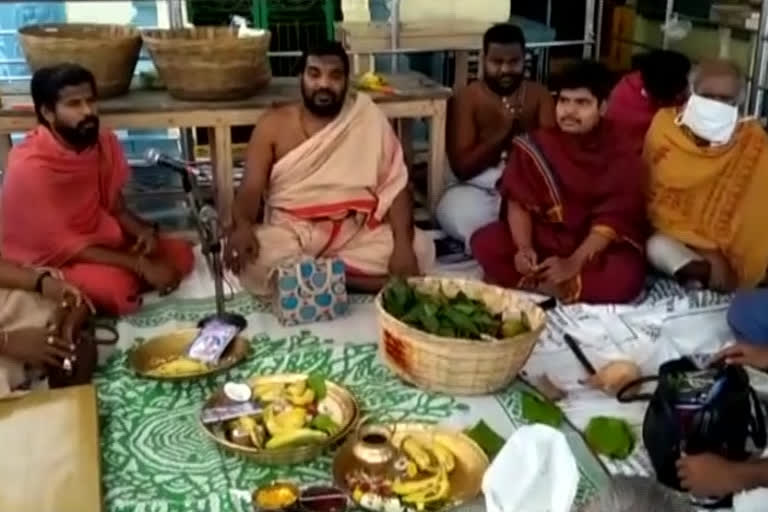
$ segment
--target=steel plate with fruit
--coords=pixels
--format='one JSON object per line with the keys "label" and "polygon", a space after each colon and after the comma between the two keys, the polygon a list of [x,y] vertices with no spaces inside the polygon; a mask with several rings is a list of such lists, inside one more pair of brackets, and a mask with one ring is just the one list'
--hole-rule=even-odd
{"label": "steel plate with fruit", "polygon": [[[294,464],[307,461],[319,455],[323,450],[344,438],[356,424],[359,416],[359,408],[353,396],[345,389],[319,375],[293,374],[253,377],[245,384],[237,385],[245,388],[244,396],[234,396],[226,386],[207,400],[201,415],[201,423],[206,433],[214,439],[220,446],[266,464]],[[220,421],[210,421],[212,411],[236,411]],[[246,411],[238,415],[237,410]]]}
{"label": "steel plate with fruit", "polygon": [[373,512],[400,512],[450,509],[475,498],[481,491],[482,478],[489,464],[487,457],[473,441],[463,434],[432,425],[399,423],[390,425],[364,426],[346,442],[335,458],[333,471],[336,483],[347,490],[357,505]]}

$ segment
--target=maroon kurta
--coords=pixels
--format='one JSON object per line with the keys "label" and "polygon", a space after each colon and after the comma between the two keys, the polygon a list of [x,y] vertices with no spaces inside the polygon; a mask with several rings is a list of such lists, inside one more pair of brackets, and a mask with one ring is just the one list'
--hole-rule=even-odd
{"label": "maroon kurta", "polygon": [[[568,301],[605,302],[625,302],[636,298],[642,289],[645,275],[644,246],[647,234],[645,199],[646,172],[639,154],[624,140],[611,122],[603,121],[592,133],[582,136],[565,134],[558,129],[542,130],[528,136],[515,139],[505,172],[499,184],[500,191],[505,200],[516,202],[531,214],[533,246],[540,262],[549,257],[569,257],[593,230],[610,237],[612,242],[606,249],[589,260],[576,278],[562,285],[561,295]],[[517,249],[505,218],[480,230],[471,239],[473,253],[482,266],[488,280],[503,286],[535,289],[539,284],[535,276],[521,276],[515,269],[514,259]]]}

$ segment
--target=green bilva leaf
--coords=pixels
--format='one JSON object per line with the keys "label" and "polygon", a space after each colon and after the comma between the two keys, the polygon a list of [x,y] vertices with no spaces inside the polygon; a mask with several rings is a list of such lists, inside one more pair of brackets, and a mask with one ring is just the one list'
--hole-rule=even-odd
{"label": "green bilva leaf", "polygon": [[596,417],[591,419],[585,432],[585,438],[594,451],[611,458],[622,460],[628,458],[634,450],[636,442],[635,436],[627,422],[622,419],[607,417]]}
{"label": "green bilva leaf", "polygon": [[308,387],[314,391],[315,397],[317,401],[323,400],[327,395],[326,380],[324,376],[316,373],[312,373],[308,376],[307,383]]}

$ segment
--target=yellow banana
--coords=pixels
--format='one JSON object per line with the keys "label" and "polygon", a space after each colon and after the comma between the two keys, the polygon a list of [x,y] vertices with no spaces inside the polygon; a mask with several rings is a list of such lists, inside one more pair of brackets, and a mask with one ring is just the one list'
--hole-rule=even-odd
{"label": "yellow banana", "polygon": [[451,473],[455,467],[455,457],[453,453],[449,448],[437,441],[435,441],[432,446],[432,451],[442,467],[446,470],[447,473]]}
{"label": "yellow banana", "polygon": [[445,500],[449,497],[450,491],[450,483],[446,471],[441,467],[436,475],[437,479],[437,484],[422,492],[412,493],[402,497],[402,502],[416,505],[417,510],[423,510],[425,505]]}
{"label": "yellow banana", "polygon": [[291,384],[287,387],[287,391],[289,395],[293,395],[297,396],[302,395],[305,391],[307,386],[306,380],[300,380]]}
{"label": "yellow banana", "polygon": [[305,389],[301,394],[295,394],[289,391],[288,399],[293,405],[298,406],[303,406],[308,405],[313,402],[315,398],[315,392],[311,389]]}
{"label": "yellow banana", "polygon": [[309,429],[300,428],[285,432],[271,438],[265,445],[265,449],[275,449],[301,445],[319,443],[325,441],[328,437],[325,433]]}
{"label": "yellow banana", "polygon": [[281,383],[268,383],[264,384],[258,384],[253,389],[254,394],[263,402],[273,402],[281,399],[285,392],[285,386]]}
{"label": "yellow banana", "polygon": [[412,437],[406,437],[401,444],[401,448],[410,459],[414,461],[420,470],[426,472],[433,473],[437,472],[439,465],[433,453],[424,445]]}
{"label": "yellow banana", "polygon": [[424,493],[438,486],[439,482],[439,473],[429,477],[418,480],[403,481],[395,480],[392,486],[392,492],[401,496],[414,495]]}

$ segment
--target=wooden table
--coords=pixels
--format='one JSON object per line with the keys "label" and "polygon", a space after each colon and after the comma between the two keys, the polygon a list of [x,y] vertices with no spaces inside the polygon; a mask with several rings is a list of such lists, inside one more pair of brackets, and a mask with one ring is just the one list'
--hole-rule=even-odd
{"label": "wooden table", "polygon": [[[469,83],[469,66],[472,56],[481,51],[484,33],[496,23],[461,19],[414,21],[400,24],[398,47],[427,52],[440,52],[451,51],[454,55],[454,93]],[[336,22],[336,37],[354,56],[354,66],[356,73],[375,69],[375,54],[392,48],[391,25],[387,21],[349,22]],[[529,44],[550,42],[555,40],[556,35],[553,29],[541,23],[518,16],[511,15],[508,22],[518,25],[524,31],[526,39]],[[482,59],[478,59],[478,72],[482,74]]]}
{"label": "wooden table", "polygon": [[23,397],[0,402],[0,510],[24,512],[97,512],[102,510],[98,417],[95,387],[88,385],[48,391],[35,391]]}
{"label": "wooden table", "polygon": [[[269,87],[259,94],[247,100],[219,102],[192,102],[173,99],[164,91],[133,91],[126,96],[102,101],[99,106],[102,123],[115,129],[140,128],[209,127],[211,140],[211,158],[213,165],[218,209],[222,219],[229,219],[234,195],[231,126],[253,125],[268,108],[299,101],[300,93],[298,78],[279,77],[273,79]],[[428,207],[433,211],[444,189],[447,169],[445,146],[445,131],[447,103],[452,91],[419,73],[406,73],[387,76],[387,80],[399,93],[395,95],[370,94],[388,118],[401,119],[425,118],[429,120],[430,146],[428,181]],[[35,126],[36,120],[28,94],[8,94],[3,96],[0,111],[0,135],[29,130]],[[0,163],[5,158],[0,150]]]}

